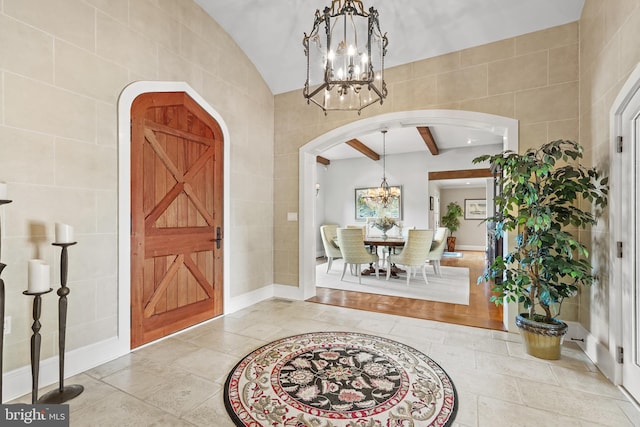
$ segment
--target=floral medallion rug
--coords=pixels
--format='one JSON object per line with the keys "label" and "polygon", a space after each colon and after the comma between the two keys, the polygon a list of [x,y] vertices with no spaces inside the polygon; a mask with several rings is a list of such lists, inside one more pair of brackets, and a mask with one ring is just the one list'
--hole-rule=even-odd
{"label": "floral medallion rug", "polygon": [[315,332],[280,339],[255,350],[240,361],[229,374],[225,386],[225,407],[237,426],[304,426],[331,427],[450,426],[454,420],[458,403],[455,388],[450,378],[440,366],[424,354],[407,345],[377,336],[348,332]]}

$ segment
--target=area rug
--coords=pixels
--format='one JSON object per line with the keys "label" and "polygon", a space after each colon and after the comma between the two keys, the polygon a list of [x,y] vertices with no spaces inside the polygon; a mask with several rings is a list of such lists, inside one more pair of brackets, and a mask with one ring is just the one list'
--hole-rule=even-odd
{"label": "area rug", "polygon": [[316,283],[317,287],[401,297],[464,305],[469,305],[470,280],[468,268],[460,267],[441,266],[442,277],[434,275],[432,267],[428,266],[427,271],[428,286],[424,281],[420,270],[416,276],[411,279],[408,287],[406,283],[406,275],[401,275],[396,278],[390,278],[388,282],[383,274],[377,279],[375,274],[361,277],[362,284],[358,284],[358,277],[352,275],[348,269],[343,280],[340,280],[344,263],[339,259],[333,262],[331,270],[327,273],[327,263],[316,266]]}
{"label": "area rug", "polygon": [[384,338],[365,334],[348,332],[315,332],[280,339],[255,350],[240,361],[230,373],[225,383],[224,396],[226,409],[237,426],[311,426],[326,427],[449,426],[453,423],[458,405],[456,390],[450,377],[436,362],[410,346]]}

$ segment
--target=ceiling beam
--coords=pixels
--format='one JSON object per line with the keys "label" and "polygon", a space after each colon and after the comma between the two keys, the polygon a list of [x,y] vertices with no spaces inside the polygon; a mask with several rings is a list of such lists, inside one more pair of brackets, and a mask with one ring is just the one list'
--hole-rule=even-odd
{"label": "ceiling beam", "polygon": [[427,147],[433,156],[439,155],[439,150],[436,142],[433,137],[429,127],[418,126],[417,129],[419,133],[423,139]]}
{"label": "ceiling beam", "polygon": [[324,165],[327,166],[330,164],[330,160],[324,157],[318,155],[317,157],[316,155],[316,162]]}
{"label": "ceiling beam", "polygon": [[356,150],[375,161],[380,160],[380,155],[378,154],[363,143],[355,138],[350,140],[345,143],[347,144]]}
{"label": "ceiling beam", "polygon": [[463,179],[468,178],[489,178],[494,177],[490,169],[486,168],[487,169],[473,169],[459,170],[443,171],[429,172],[428,177],[429,180]]}

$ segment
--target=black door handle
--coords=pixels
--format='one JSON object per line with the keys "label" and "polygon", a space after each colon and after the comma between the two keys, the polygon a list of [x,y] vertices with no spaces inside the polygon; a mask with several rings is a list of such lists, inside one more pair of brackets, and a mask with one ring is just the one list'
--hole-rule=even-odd
{"label": "black door handle", "polygon": [[220,243],[222,239],[221,235],[221,231],[220,227],[216,227],[216,238],[211,240],[212,242],[216,242],[216,248],[219,249],[220,249]]}

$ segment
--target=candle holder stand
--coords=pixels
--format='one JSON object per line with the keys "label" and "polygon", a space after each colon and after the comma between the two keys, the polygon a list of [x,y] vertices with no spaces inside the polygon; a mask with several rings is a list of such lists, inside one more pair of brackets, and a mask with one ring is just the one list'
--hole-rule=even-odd
{"label": "candle holder stand", "polygon": [[52,291],[54,289],[50,288],[48,290],[40,292],[23,291],[23,295],[34,296],[33,311],[33,323],[32,328],[33,333],[31,339],[31,361],[32,383],[32,404],[37,404],[39,368],[40,360],[41,336],[39,332],[41,328],[40,318],[42,301],[41,296]]}
{"label": "candle holder stand", "polygon": [[61,285],[57,292],[59,299],[59,314],[58,318],[59,322],[59,387],[48,392],[39,399],[38,403],[60,404],[79,396],[84,390],[83,385],[64,385],[65,350],[66,332],[67,306],[67,296],[71,290],[67,287],[68,257],[67,248],[78,243],[76,242],[71,243],[53,243],[52,245],[61,247],[60,273],[61,281]]}
{"label": "candle holder stand", "polygon": [[[2,326],[0,334],[0,403],[2,403],[3,389],[3,357],[4,335],[5,302],[5,285],[3,279],[0,277],[0,321]],[[1,262],[1,254],[2,222],[0,217],[0,275],[1,277],[2,272],[7,265]],[[0,206],[6,204],[11,203],[11,200],[0,200]]]}

